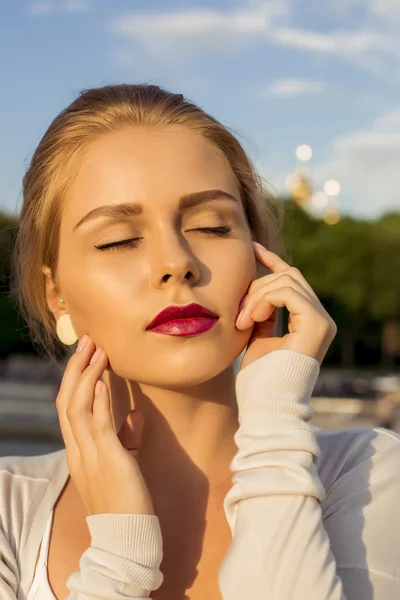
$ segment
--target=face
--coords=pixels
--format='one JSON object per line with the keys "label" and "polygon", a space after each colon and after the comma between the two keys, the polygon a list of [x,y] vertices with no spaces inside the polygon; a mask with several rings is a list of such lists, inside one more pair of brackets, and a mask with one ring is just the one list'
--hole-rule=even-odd
{"label": "face", "polygon": [[[239,304],[257,271],[250,232],[241,203],[239,189],[228,161],[208,142],[185,127],[172,126],[142,127],[104,134],[90,145],[80,163],[79,171],[65,199],[61,221],[58,275],[60,294],[65,300],[73,324],[78,335],[89,334],[97,346],[104,349],[109,359],[109,370],[124,378],[159,387],[174,388],[191,386],[213,378],[233,363],[248,342],[252,330],[238,331],[235,327]],[[197,335],[178,337],[145,330],[155,315],[171,304],[184,304],[198,303],[215,312],[220,317],[211,329]],[[75,227],[86,214],[103,205],[117,206],[122,203],[139,203],[142,207],[141,213],[95,217]],[[206,194],[203,202],[179,209],[179,201],[184,196],[206,190],[219,190],[232,196]],[[106,249],[109,244],[133,239],[137,241]],[[200,229],[223,227],[224,235]]]}

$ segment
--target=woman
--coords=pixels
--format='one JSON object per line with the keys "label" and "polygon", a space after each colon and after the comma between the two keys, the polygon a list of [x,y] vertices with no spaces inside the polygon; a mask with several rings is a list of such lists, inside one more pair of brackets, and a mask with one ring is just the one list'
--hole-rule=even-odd
{"label": "woman", "polygon": [[[85,91],[52,122],[35,152],[24,180],[24,197],[15,255],[19,302],[35,338],[53,356],[55,338],[77,350],[69,359],[56,401],[65,450],[38,457],[6,457],[1,459],[0,597],[4,600],[121,598],[258,600],[359,600],[397,598],[400,591],[398,572],[399,536],[391,536],[399,521],[399,436],[382,429],[355,429],[329,434],[309,424],[313,411],[308,404],[324,357],[336,333],[336,326],[303,276],[275,253],[279,241],[274,209],[264,202],[261,182],[240,144],[224,126],[181,96],[150,85],[115,85]],[[289,334],[275,337],[276,306],[289,309]],[[234,360],[246,349],[235,381]]]}

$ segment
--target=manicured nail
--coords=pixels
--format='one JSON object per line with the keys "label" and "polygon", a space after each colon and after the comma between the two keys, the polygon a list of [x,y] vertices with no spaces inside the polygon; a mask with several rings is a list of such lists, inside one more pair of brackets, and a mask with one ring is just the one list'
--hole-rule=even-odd
{"label": "manicured nail", "polygon": [[89,336],[85,334],[80,340],[76,350],[78,352],[82,350],[86,345]]}
{"label": "manicured nail", "polygon": [[248,299],[248,295],[247,292],[240,303],[239,308],[240,312],[244,307],[244,303],[245,304],[247,297]]}
{"label": "manicured nail", "polygon": [[244,313],[244,311],[245,313],[244,308],[239,314],[237,318],[236,323],[237,324],[243,319]]}
{"label": "manicured nail", "polygon": [[103,384],[103,382],[99,380],[96,382],[95,389],[95,396],[99,396],[102,390]]}
{"label": "manicured nail", "polygon": [[93,355],[90,361],[90,364],[94,364],[98,359],[101,355],[102,354],[102,350],[101,348],[97,348],[97,349]]}

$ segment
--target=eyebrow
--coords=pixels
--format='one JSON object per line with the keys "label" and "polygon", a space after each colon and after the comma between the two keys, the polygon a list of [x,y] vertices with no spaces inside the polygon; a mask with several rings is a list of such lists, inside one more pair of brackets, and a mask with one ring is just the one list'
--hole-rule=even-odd
{"label": "eyebrow", "polygon": [[[99,217],[104,216],[112,218],[119,218],[127,216],[138,216],[143,214],[144,210],[143,206],[139,203],[135,202],[126,202],[126,203],[103,205],[90,211],[80,219],[73,229],[73,232],[84,223]],[[213,200],[222,198],[231,200],[238,204],[237,198],[225,191],[217,189],[207,190],[186,194],[179,199],[178,210],[181,213],[197,205]]]}

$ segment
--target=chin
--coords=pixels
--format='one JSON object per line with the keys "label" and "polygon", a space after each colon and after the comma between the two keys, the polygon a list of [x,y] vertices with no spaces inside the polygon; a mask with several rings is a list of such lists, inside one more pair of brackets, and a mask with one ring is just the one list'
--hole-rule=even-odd
{"label": "chin", "polygon": [[155,373],[147,373],[137,380],[139,384],[146,385],[163,389],[185,389],[200,385],[205,383],[216,377],[225,370],[232,365],[234,361],[227,364],[225,362],[218,365],[212,364],[204,364],[195,368],[185,370],[168,368],[168,371]]}
{"label": "chin", "polygon": [[115,365],[111,370],[121,377],[146,385],[168,389],[176,389],[190,387],[209,381],[233,365],[234,361],[238,358],[247,344],[252,330],[240,331],[235,330],[233,335],[201,345],[183,345],[172,348],[147,349],[138,356],[130,355],[129,365],[126,360],[127,353],[122,359],[123,364]]}

